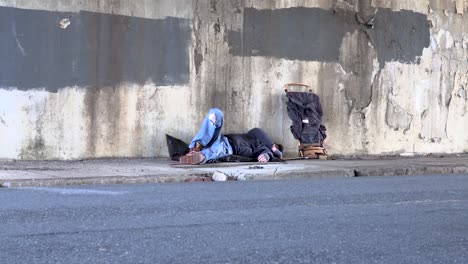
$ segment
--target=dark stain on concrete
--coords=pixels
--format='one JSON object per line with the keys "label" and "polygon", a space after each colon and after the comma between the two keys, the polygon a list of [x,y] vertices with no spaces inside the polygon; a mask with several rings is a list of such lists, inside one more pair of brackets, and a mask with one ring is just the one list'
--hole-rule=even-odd
{"label": "dark stain on concrete", "polygon": [[[230,53],[237,56],[259,56],[283,58],[293,60],[328,62],[337,62],[339,58],[339,51],[343,38],[346,33],[358,30],[364,30],[377,51],[381,68],[388,61],[399,61],[403,63],[416,63],[424,48],[429,46],[430,40],[430,25],[427,19],[426,15],[405,10],[399,11],[393,11],[389,9],[378,9],[375,15],[372,28],[361,24],[356,19],[356,12],[341,9],[327,10],[316,8],[295,7],[291,8],[271,10],[259,10],[252,8],[245,8],[244,17],[243,31],[228,31],[228,41]],[[361,14],[367,18],[373,10],[368,8],[365,13]]]}
{"label": "dark stain on concrete", "polygon": [[87,87],[83,102],[86,107],[84,109],[84,113],[88,120],[85,126],[87,135],[86,140],[86,156],[90,157],[94,157],[98,156],[98,141],[105,141],[109,148],[113,152],[117,153],[118,141],[120,138],[120,120],[122,120],[123,108],[122,95],[118,94],[121,89],[117,87]]}
{"label": "dark stain on concrete", "polygon": [[[36,111],[41,112],[38,118],[35,120],[34,125],[35,134],[34,138],[30,138],[24,143],[26,143],[21,149],[19,155],[20,159],[25,160],[33,160],[44,159],[48,156],[47,151],[47,147],[43,135],[44,113],[37,108]],[[36,105],[32,107],[37,107]]]}
{"label": "dark stain on concrete", "polygon": [[96,87],[87,87],[85,95],[83,99],[83,105],[87,106],[84,109],[85,115],[88,119],[88,123],[82,129],[86,128],[87,135],[86,150],[87,151],[86,156],[90,157],[95,156],[97,147],[96,145],[97,139],[99,135],[98,130],[99,132],[100,123],[98,122],[99,108],[98,110],[99,89]]}
{"label": "dark stain on concrete", "polygon": [[[77,13],[27,10],[0,6],[0,87],[24,90],[35,88],[44,88],[48,91],[55,92],[62,87],[71,86],[113,86],[123,82],[142,84],[150,80],[157,85],[181,85],[189,82],[189,48],[191,40],[190,20],[186,19],[170,17],[163,19],[148,19],[83,11]],[[59,27],[59,22],[65,18],[70,19],[70,24],[66,29]]]}
{"label": "dark stain on concrete", "polygon": [[143,141],[142,139],[144,131],[143,127],[145,124],[145,122],[142,117],[143,117],[145,110],[144,105],[144,101],[145,99],[141,90],[140,88],[137,92],[136,113],[137,113],[136,124],[133,131],[132,144],[132,156],[143,156]]}
{"label": "dark stain on concrete", "polygon": [[121,137],[120,129],[120,120],[123,120],[123,113],[126,109],[123,109],[123,104],[122,100],[126,100],[119,94],[120,89],[115,87],[112,89],[102,89],[101,91],[104,96],[99,103],[102,103],[102,109],[105,109],[105,115],[103,112],[102,118],[105,118],[104,121],[107,125],[108,130],[107,134],[103,136],[106,140],[110,146],[111,153],[118,153],[119,141]]}
{"label": "dark stain on concrete", "polygon": [[33,139],[29,140],[27,146],[21,149],[21,150],[19,154],[20,159],[25,160],[31,160],[44,159],[46,158],[45,151],[46,146],[45,145],[44,140],[39,130],[39,134]]}
{"label": "dark stain on concrete", "polygon": [[193,32],[194,38],[194,49],[193,47],[194,60],[195,72],[197,76],[199,75],[201,66],[203,61],[202,46],[201,48],[202,43],[201,36],[201,30],[200,30],[202,23],[202,21],[199,14],[199,8],[198,1],[195,1],[193,7],[194,11],[194,15],[192,21]]}

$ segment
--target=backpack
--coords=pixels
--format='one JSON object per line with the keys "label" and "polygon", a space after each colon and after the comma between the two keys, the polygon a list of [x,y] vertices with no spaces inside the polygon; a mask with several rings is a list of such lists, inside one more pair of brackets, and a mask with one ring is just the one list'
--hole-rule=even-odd
{"label": "backpack", "polygon": [[326,137],[326,128],[322,123],[322,118],[323,114],[319,96],[310,90],[307,92],[296,92],[288,91],[288,86],[303,86],[308,87],[308,85],[302,84],[294,83],[285,85],[285,90],[288,101],[286,101],[288,117],[292,120],[292,124],[290,127],[291,132],[295,139],[299,141],[299,153],[301,157],[313,158],[317,158],[321,155],[326,155],[326,151],[323,147],[323,142]]}

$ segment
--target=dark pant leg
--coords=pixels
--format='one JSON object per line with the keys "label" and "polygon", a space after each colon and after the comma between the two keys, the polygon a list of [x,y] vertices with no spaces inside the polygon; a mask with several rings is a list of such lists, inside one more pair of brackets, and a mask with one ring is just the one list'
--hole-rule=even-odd
{"label": "dark pant leg", "polygon": [[247,135],[251,138],[259,140],[260,142],[269,148],[271,148],[274,143],[273,142],[263,130],[259,128],[254,128],[247,132]]}

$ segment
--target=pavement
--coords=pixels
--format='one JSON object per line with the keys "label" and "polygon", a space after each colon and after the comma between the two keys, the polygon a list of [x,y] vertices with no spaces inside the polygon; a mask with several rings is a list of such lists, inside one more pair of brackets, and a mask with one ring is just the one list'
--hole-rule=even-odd
{"label": "pavement", "polygon": [[343,157],[326,160],[289,160],[285,162],[265,163],[216,163],[200,165],[184,165],[178,164],[166,158],[144,159],[104,159],[61,161],[36,161],[0,160],[0,187],[53,186],[95,184],[115,184],[185,182],[221,180],[267,180],[290,179],[332,178],[341,177],[380,176],[436,174],[468,174],[468,153],[463,154],[412,156],[399,156]]}

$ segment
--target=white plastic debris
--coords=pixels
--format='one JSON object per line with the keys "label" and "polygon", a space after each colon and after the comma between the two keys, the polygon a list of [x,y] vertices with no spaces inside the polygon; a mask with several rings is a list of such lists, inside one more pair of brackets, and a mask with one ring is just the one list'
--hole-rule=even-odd
{"label": "white plastic debris", "polygon": [[220,171],[217,171],[213,174],[212,179],[214,181],[226,181],[228,178],[228,176],[224,173]]}
{"label": "white plastic debris", "polygon": [[60,28],[65,29],[71,24],[70,19],[66,18],[65,18],[61,20],[60,19],[59,26]]}

